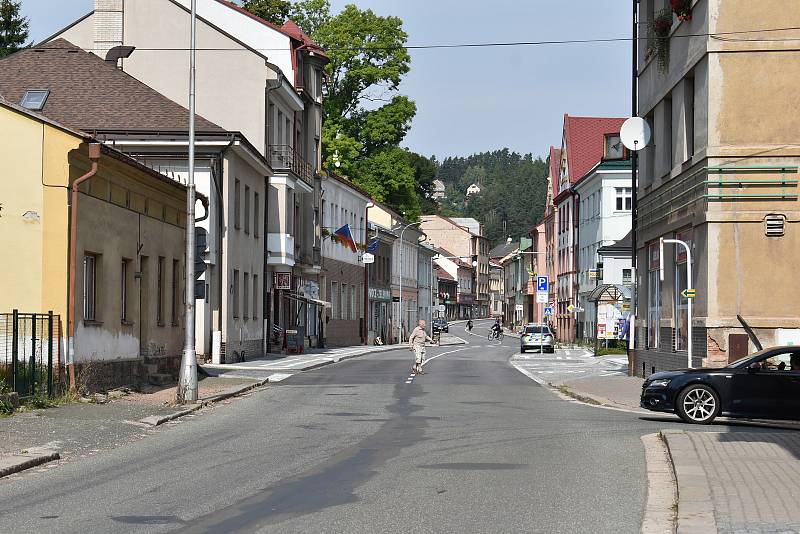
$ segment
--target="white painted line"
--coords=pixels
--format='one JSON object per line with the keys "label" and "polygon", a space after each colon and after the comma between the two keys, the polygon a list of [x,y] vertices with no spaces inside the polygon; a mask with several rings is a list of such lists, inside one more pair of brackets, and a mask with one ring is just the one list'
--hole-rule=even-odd
{"label": "white painted line", "polygon": [[459,348],[461,349],[457,349],[449,351],[448,351],[438,354],[437,355],[427,359],[425,362],[423,362],[422,366],[426,365],[431,361],[441,356],[465,350],[468,350],[465,348]]}

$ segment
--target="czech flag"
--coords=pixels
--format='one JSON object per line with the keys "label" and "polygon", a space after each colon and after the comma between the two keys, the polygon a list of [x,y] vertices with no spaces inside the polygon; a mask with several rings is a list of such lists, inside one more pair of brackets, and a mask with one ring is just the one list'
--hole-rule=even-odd
{"label": "czech flag", "polygon": [[349,224],[345,224],[345,225],[334,232],[334,234],[342,240],[353,252],[357,252],[357,248],[356,243],[353,237]]}

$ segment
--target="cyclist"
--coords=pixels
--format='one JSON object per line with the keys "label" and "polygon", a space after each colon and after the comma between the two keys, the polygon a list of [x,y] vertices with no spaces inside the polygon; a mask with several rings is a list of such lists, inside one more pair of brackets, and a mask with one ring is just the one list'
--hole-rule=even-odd
{"label": "cyclist", "polygon": [[499,336],[502,331],[502,327],[499,318],[497,318],[494,324],[491,328],[492,330],[493,336],[495,339],[499,339]]}
{"label": "cyclist", "polygon": [[473,328],[473,324],[471,319],[469,319],[466,324],[467,331],[471,333],[471,332]]}

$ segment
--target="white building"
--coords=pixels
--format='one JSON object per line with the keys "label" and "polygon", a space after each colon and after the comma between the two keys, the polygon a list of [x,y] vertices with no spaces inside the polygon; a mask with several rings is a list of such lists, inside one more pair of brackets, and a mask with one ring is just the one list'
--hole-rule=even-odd
{"label": "white building", "polygon": [[446,188],[444,183],[439,179],[433,181],[433,190],[431,194],[431,198],[435,200],[440,200],[445,197]]}
{"label": "white building", "polygon": [[469,196],[474,195],[480,193],[481,189],[479,185],[472,183],[467,189],[466,195]]}
{"label": "white building", "polygon": [[598,322],[596,305],[588,300],[593,290],[607,280],[622,281],[625,268],[630,278],[630,263],[612,261],[607,265],[603,265],[602,277],[596,270],[601,259],[597,251],[602,247],[615,243],[627,235],[631,229],[631,177],[629,160],[608,158],[598,163],[591,171],[573,185],[573,190],[578,197],[577,266],[578,295],[577,332],[578,338],[594,338],[596,326]]}

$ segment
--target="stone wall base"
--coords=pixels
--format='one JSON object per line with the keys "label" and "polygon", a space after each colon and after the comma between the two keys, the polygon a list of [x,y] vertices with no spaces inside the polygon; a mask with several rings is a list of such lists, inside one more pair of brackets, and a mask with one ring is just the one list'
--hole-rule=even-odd
{"label": "stone wall base", "polygon": [[136,359],[116,360],[96,360],[76,362],[74,368],[77,387],[84,392],[93,392],[109,390],[117,387],[126,386],[138,389],[149,383],[150,377],[154,375],[169,375],[175,383],[179,375],[182,356],[179,354],[170,356],[144,357]]}

